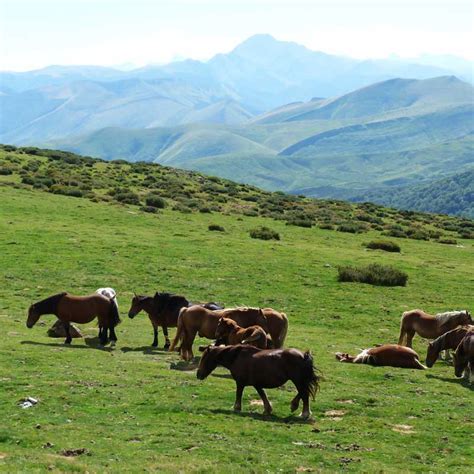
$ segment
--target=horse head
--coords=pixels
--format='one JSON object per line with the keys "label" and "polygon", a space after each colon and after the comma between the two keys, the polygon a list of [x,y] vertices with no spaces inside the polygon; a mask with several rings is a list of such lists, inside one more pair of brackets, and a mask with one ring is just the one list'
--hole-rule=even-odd
{"label": "horse head", "polygon": [[229,335],[233,326],[233,321],[229,319],[224,317],[220,317],[217,324],[215,336],[217,340],[222,339]]}
{"label": "horse head", "polygon": [[143,308],[142,304],[145,297],[141,295],[137,295],[134,291],[134,295],[131,302],[131,306],[128,313],[129,318],[133,319]]}
{"label": "horse head", "polygon": [[29,309],[28,311],[28,315],[26,324],[27,328],[32,328],[36,323],[40,317],[41,315],[36,305],[37,304],[32,304]]}
{"label": "horse head", "polygon": [[202,353],[199,366],[196,375],[199,380],[203,380],[218,366],[217,360],[217,356],[218,348],[211,346],[205,347],[199,347],[199,349]]}
{"label": "horse head", "polygon": [[426,362],[427,367],[431,368],[434,364],[438,358],[439,352],[434,342],[429,342],[427,351]]}

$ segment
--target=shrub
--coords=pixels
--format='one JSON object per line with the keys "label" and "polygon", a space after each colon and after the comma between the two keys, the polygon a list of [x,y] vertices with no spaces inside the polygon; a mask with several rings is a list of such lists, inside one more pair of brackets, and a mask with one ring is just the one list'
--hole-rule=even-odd
{"label": "shrub", "polygon": [[267,227],[263,226],[250,230],[250,237],[255,239],[268,240],[280,240],[280,238],[279,234],[275,231]]}
{"label": "shrub", "polygon": [[378,241],[373,241],[369,242],[366,246],[366,248],[373,249],[378,249],[390,252],[400,252],[401,250],[400,246],[396,243],[391,241],[385,241],[382,240]]}
{"label": "shrub", "polygon": [[338,268],[338,281],[343,282],[358,282],[381,286],[405,286],[409,276],[405,273],[389,265],[371,264],[364,267],[355,267],[347,266]]}
{"label": "shrub", "polygon": [[358,233],[362,232],[362,228],[359,225],[351,223],[342,223],[344,224],[340,224],[337,228],[337,231],[341,232],[354,233]]}
{"label": "shrub", "polygon": [[4,167],[0,167],[0,175],[2,175],[6,176],[7,175],[11,175],[13,173],[11,169]]}
{"label": "shrub", "polygon": [[440,238],[436,241],[439,243],[446,244],[457,245],[457,241],[456,239],[448,238]]}
{"label": "shrub", "polygon": [[140,205],[140,201],[138,195],[131,191],[121,191],[123,192],[116,193],[114,197],[118,201],[125,204],[138,205]]}
{"label": "shrub", "polygon": [[140,207],[140,210],[144,212],[151,213],[158,213],[158,208],[153,206],[144,206]]}
{"label": "shrub", "polygon": [[287,221],[287,225],[291,225],[296,226],[307,228],[311,228],[313,224],[311,220],[304,219],[300,218],[295,218]]}
{"label": "shrub", "polygon": [[212,224],[208,226],[208,230],[210,231],[214,231],[223,232],[225,231],[224,227],[214,224]]}
{"label": "shrub", "polygon": [[199,208],[199,212],[202,213],[212,213],[212,211],[209,207],[205,206],[203,206]]}
{"label": "shrub", "polygon": [[474,239],[474,232],[471,232],[467,230],[463,230],[458,232],[459,237],[463,239]]}
{"label": "shrub", "polygon": [[58,185],[55,185],[50,188],[51,192],[55,194],[59,194],[74,197],[83,197],[84,193],[79,189],[75,187]]}
{"label": "shrub", "polygon": [[150,194],[146,197],[145,202],[147,207],[151,207],[155,208],[162,209],[166,207],[166,201],[161,197],[157,195],[153,194]]}
{"label": "shrub", "polygon": [[329,230],[333,230],[334,228],[334,226],[332,224],[328,223],[320,223],[322,224],[318,224],[318,226],[320,229]]}
{"label": "shrub", "polygon": [[383,235],[391,237],[403,238],[407,238],[407,237],[406,233],[402,230],[396,229],[397,228],[394,228],[386,230],[381,234]]}

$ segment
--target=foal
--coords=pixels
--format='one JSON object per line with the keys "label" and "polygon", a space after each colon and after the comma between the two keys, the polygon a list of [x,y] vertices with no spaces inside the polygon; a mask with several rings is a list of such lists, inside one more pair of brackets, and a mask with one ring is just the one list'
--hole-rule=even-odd
{"label": "foal", "polygon": [[236,383],[236,400],[234,406],[234,411],[241,411],[243,390],[247,386],[252,386],[256,389],[264,404],[264,415],[271,415],[272,407],[263,388],[276,388],[291,380],[296,387],[298,392],[291,402],[291,411],[297,410],[301,399],[303,404],[302,418],[309,418],[311,414],[309,402],[309,397],[314,398],[319,386],[319,378],[316,374],[312,356],[308,351],[304,353],[296,349],[280,349],[264,350],[248,345],[238,345],[234,346],[210,346],[201,349],[203,353],[197,373],[197,378],[203,381],[219,364],[230,370],[232,376]]}
{"label": "foal", "polygon": [[229,318],[221,317],[218,322],[215,336],[217,340],[225,340],[227,345],[248,344],[263,349],[267,349],[267,334],[260,326],[256,325],[245,328],[240,327],[236,322]]}

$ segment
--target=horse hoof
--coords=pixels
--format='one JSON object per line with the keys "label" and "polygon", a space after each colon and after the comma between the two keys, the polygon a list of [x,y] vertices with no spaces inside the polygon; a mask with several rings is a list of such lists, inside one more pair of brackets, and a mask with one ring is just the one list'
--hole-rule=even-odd
{"label": "horse hoof", "polygon": [[311,418],[312,414],[311,412],[303,412],[298,416],[302,419],[307,420]]}
{"label": "horse hoof", "polygon": [[233,411],[236,412],[240,413],[241,411],[241,406],[235,406],[234,404]]}
{"label": "horse hoof", "polygon": [[116,341],[111,341],[110,346],[111,347],[115,347],[116,345]]}

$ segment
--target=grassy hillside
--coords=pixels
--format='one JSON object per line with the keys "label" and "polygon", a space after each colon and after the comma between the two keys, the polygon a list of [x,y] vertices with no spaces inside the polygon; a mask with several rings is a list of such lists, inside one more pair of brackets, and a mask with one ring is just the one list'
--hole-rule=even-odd
{"label": "grassy hillside", "polygon": [[463,215],[474,219],[474,169],[462,173],[458,173],[450,177],[434,181],[426,184],[415,186],[396,187],[391,189],[375,190],[353,199],[363,201],[367,200],[384,204],[400,208],[411,208],[431,212],[436,210],[445,213],[455,215]]}
{"label": "grassy hillside", "polygon": [[[429,372],[339,364],[334,357],[336,350],[355,352],[372,344],[397,341],[400,313],[419,306],[430,312],[472,307],[472,284],[473,248],[470,241],[460,241],[462,246],[448,246],[433,242],[400,239],[401,255],[364,250],[363,243],[380,235],[377,231],[356,235],[325,230],[294,227],[267,218],[219,213],[180,213],[167,208],[158,215],[139,212],[137,206],[119,206],[48,193],[26,186],[14,187],[9,183],[0,187],[0,250],[2,254],[0,377],[1,383],[0,470],[4,472],[46,471],[59,472],[127,472],[138,469],[147,472],[252,472],[357,471],[470,472],[473,468],[470,436],[473,426],[470,389],[454,377],[452,367],[440,361]],[[311,350],[325,379],[313,405],[314,423],[301,423],[289,414],[292,386],[267,391],[275,409],[272,418],[262,418],[255,391],[246,388],[242,415],[233,414],[234,385],[223,368],[203,382],[197,380],[194,371],[174,370],[178,355],[151,349],[152,329],[144,314],[131,321],[125,316],[133,291],[151,293],[157,290],[182,293],[192,300],[216,300],[229,306],[240,304],[275,307],[288,313],[290,324],[287,345]],[[84,326],[85,340],[74,340],[71,348],[45,335],[53,316],[29,331],[25,326],[26,310],[31,303],[61,290],[86,295],[102,285],[117,288],[123,321],[117,331],[119,339],[116,348],[99,349],[95,324]],[[337,265],[375,263],[391,264],[409,273],[407,287],[390,288],[337,282]],[[86,168],[99,176],[102,166],[112,180],[114,166],[130,181],[139,179],[129,165],[94,163]],[[249,238],[248,229],[264,224],[281,233],[280,242],[265,242]],[[17,405],[27,395],[40,399],[36,406],[25,410]],[[415,337],[415,347],[423,361],[427,343]],[[191,188],[203,179],[199,175],[185,174]],[[225,227],[225,233],[207,231],[210,223]],[[17,174],[1,177],[19,182]],[[71,452],[84,449],[83,454],[71,457]],[[229,190],[225,194],[232,203],[234,198]]]}
{"label": "grassy hillside", "polygon": [[[109,159],[123,158],[132,161],[150,161],[214,174],[266,188],[321,197],[349,198],[393,184],[418,184],[451,175],[453,169],[463,171],[472,165],[473,103],[472,86],[454,77],[441,77],[427,80],[394,79],[375,84],[336,98],[289,104],[240,125],[190,124],[176,127],[141,129],[106,128],[87,135],[50,142],[49,146]],[[225,111],[215,107],[210,108],[217,113],[231,116],[236,103],[228,103]],[[199,112],[205,115],[208,107]]]}
{"label": "grassy hillside", "polygon": [[3,144],[0,148],[0,182],[6,185],[20,187],[32,187],[46,192],[84,198],[97,202],[137,205],[144,212],[158,212],[157,208],[149,206],[149,199],[158,198],[162,206],[186,213],[196,212],[207,213],[216,212],[241,215],[270,217],[294,225],[310,227],[317,226],[329,229],[338,229],[356,233],[378,230],[387,234],[425,240],[459,236],[471,236],[474,232],[473,221],[438,215],[429,215],[384,208],[370,203],[354,204],[338,201],[319,200],[276,192],[266,192],[254,187],[196,173],[144,162],[130,163],[122,161],[109,162],[80,156],[65,152],[27,147],[22,149]]}

